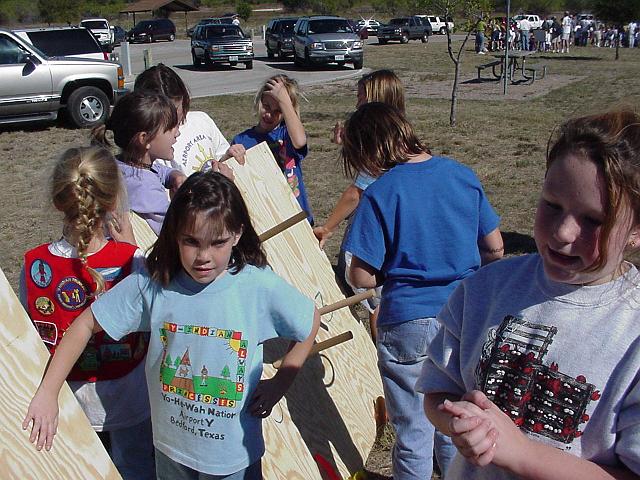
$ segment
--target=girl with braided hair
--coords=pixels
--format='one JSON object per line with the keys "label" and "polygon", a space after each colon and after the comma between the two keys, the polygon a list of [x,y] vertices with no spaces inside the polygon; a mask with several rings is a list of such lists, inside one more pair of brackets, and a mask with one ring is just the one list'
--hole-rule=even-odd
{"label": "girl with braided hair", "polygon": [[[20,284],[21,300],[42,339],[52,354],[72,323],[96,298],[134,270],[140,270],[144,260],[142,253],[127,240],[133,238],[130,223],[121,206],[126,204],[124,187],[116,161],[108,150],[96,147],[68,149],[54,167],[51,185],[51,198],[56,209],[63,213],[63,235],[60,240],[41,245],[27,252]],[[96,430],[124,479],[148,479],[155,478],[149,407],[144,372],[144,361],[149,341],[144,334],[134,333],[116,341],[102,332],[92,337],[68,376],[68,383],[87,416],[92,426]],[[108,229],[112,239],[105,236]]]}

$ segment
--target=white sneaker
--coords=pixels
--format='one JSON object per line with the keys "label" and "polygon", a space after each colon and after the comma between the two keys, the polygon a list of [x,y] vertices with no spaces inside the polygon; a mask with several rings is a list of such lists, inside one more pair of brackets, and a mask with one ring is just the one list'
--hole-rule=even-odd
{"label": "white sneaker", "polygon": [[479,55],[485,55],[485,52],[483,51],[478,52]]}

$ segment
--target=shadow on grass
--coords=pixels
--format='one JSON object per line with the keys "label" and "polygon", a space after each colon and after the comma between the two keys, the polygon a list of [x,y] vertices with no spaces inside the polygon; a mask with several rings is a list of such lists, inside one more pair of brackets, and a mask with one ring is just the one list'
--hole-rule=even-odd
{"label": "shadow on grass", "polygon": [[287,71],[336,71],[341,72],[346,71],[353,70],[351,64],[347,63],[347,65],[327,64],[313,64],[309,66],[298,66],[293,63],[293,60],[288,63],[284,62],[280,62],[274,63],[265,62],[265,66],[266,65],[272,68],[276,68],[280,70]]}
{"label": "shadow on grass", "polygon": [[537,250],[534,239],[531,236],[515,232],[502,232],[505,250],[505,254],[512,254],[514,255],[530,253],[535,253]]}
{"label": "shadow on grass", "polygon": [[565,54],[560,54],[552,55],[547,54],[543,55],[534,57],[535,59],[554,60],[554,61],[561,60],[566,60],[585,61],[589,62],[594,61],[602,61],[603,58],[591,56],[569,56]]}

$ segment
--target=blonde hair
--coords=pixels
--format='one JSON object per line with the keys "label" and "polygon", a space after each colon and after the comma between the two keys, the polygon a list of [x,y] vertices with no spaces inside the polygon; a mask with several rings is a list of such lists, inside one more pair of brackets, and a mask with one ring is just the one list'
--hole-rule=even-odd
{"label": "blonde hair", "polygon": [[386,69],[382,69],[364,75],[358,82],[358,86],[362,88],[368,103],[375,102],[381,102],[392,106],[398,110],[404,115],[405,113],[405,92],[403,84],[394,72]]}
{"label": "blonde hair", "polygon": [[298,116],[300,116],[299,105],[299,96],[301,92],[300,86],[296,80],[284,74],[278,74],[267,79],[259,89],[254,99],[254,109],[258,113],[261,100],[264,93],[265,93],[268,82],[272,80],[279,80],[283,82],[291,101],[292,105]]}
{"label": "blonde hair", "polygon": [[65,232],[67,240],[76,247],[80,261],[97,284],[96,295],[104,291],[104,279],[100,273],[87,265],[87,249],[92,238],[104,227],[108,214],[123,205],[124,190],[116,162],[110,151],[99,147],[82,147],[68,149],[60,158],[54,168],[51,184],[51,196],[54,207],[64,214]]}

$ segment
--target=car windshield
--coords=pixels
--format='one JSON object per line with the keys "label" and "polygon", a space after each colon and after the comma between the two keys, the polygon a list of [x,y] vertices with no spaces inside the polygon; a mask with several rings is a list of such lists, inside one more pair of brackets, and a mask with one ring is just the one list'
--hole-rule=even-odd
{"label": "car windshield", "polygon": [[239,27],[231,25],[214,25],[206,27],[205,38],[209,39],[213,38],[230,37],[238,37],[245,38],[245,37],[242,31]]}
{"label": "car windshield", "polygon": [[153,23],[150,21],[144,21],[139,23],[133,28],[136,30],[148,30],[152,28]]}
{"label": "car windshield", "polygon": [[512,18],[517,21],[520,20],[524,19],[526,17],[523,15],[518,15]]}
{"label": "car windshield", "polygon": [[289,33],[293,32],[293,28],[296,22],[295,20],[291,21],[282,22],[281,31],[283,33]]}
{"label": "car windshield", "polygon": [[101,53],[101,48],[88,31],[83,29],[70,29],[68,30],[46,30],[29,32],[28,35],[33,45],[48,56],[62,56],[83,54],[90,53]]}
{"label": "car windshield", "polygon": [[90,29],[108,29],[107,23],[104,21],[82,21],[81,24],[84,27]]}
{"label": "car windshield", "polygon": [[408,20],[406,19],[398,18],[394,18],[388,23],[391,25],[403,25],[408,24]]}
{"label": "car windshield", "polygon": [[346,20],[342,19],[325,19],[323,20],[313,20],[309,22],[309,26],[308,33],[311,34],[338,33],[353,33],[353,30]]}

